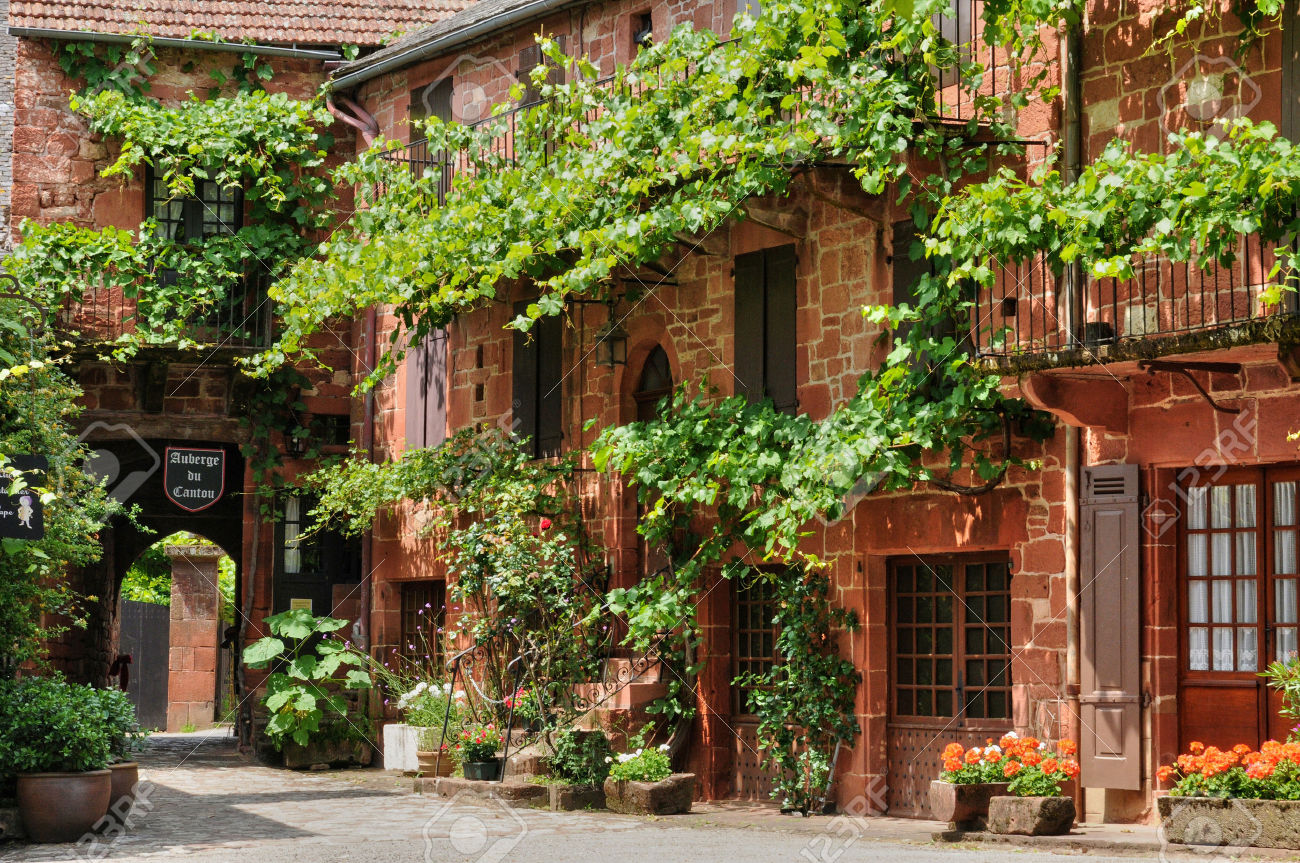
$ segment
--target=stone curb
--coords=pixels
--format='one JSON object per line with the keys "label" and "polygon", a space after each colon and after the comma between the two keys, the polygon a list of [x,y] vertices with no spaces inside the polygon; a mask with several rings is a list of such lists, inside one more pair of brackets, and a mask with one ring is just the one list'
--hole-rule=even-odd
{"label": "stone curb", "polygon": [[[1206,860],[1206,852],[1214,849],[1177,845],[1164,846],[1160,843],[1135,839],[1130,841],[1068,834],[1057,836],[1028,836],[996,834],[983,832],[953,830],[932,832],[931,837],[936,844],[952,844],[963,843],[1012,846],[1027,849],[1038,849],[1079,854],[1136,855],[1152,857],[1158,856]],[[1248,848],[1239,859],[1300,860],[1300,851],[1270,848]]]}

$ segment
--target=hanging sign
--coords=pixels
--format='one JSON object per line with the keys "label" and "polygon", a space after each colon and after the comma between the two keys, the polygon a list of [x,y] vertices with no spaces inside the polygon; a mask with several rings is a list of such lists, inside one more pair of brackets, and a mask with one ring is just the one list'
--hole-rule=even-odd
{"label": "hanging sign", "polygon": [[[38,540],[44,538],[43,507],[40,496],[32,487],[44,485],[49,462],[44,456],[28,455],[12,455],[0,472],[0,538]],[[9,488],[18,471],[22,471],[26,487],[13,494],[9,494]]]}
{"label": "hanging sign", "polygon": [[164,491],[167,498],[180,508],[190,512],[197,512],[209,508],[220,499],[224,491],[225,451],[220,449],[201,449],[168,447],[165,454],[164,473]]}

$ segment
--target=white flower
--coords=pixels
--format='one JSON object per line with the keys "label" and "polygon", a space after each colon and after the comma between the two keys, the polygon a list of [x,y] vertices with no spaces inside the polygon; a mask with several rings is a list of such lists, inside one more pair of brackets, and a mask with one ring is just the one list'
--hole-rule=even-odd
{"label": "white flower", "polygon": [[452,688],[451,683],[449,682],[445,682],[442,687],[444,694],[450,693]]}
{"label": "white flower", "polygon": [[1046,741],[1044,741],[1039,743],[1039,750],[1044,751],[1048,751],[1049,747]]}
{"label": "white flower", "polygon": [[994,744],[987,747],[985,752],[994,752],[1001,753],[1001,749],[998,745]]}
{"label": "white flower", "polygon": [[1018,739],[1018,734],[1013,731],[1009,731],[1003,736],[1005,737],[1014,739]]}
{"label": "white flower", "polygon": [[670,746],[666,743],[659,745],[658,750],[662,752],[667,752]]}
{"label": "white flower", "polygon": [[625,763],[634,759],[637,757],[637,754],[629,753],[619,753],[617,756],[619,763]]}
{"label": "white flower", "polygon": [[607,756],[603,759],[605,763],[612,763],[612,759],[613,760],[611,756]]}

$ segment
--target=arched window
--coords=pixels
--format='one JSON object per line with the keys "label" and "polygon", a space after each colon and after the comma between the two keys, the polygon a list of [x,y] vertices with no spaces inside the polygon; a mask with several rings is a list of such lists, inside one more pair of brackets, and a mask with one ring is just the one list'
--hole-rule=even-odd
{"label": "arched window", "polygon": [[655,418],[657,405],[663,398],[671,393],[673,388],[673,379],[668,357],[662,346],[656,346],[646,359],[636,390],[633,395],[636,403],[636,420],[647,421]]}

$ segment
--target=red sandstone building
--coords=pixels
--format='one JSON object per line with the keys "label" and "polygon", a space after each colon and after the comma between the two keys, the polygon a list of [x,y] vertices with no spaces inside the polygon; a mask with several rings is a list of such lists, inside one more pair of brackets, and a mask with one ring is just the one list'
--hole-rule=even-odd
{"label": "red sandstone building", "polygon": [[[1055,417],[1055,435],[1041,446],[1016,437],[1017,452],[1042,468],[1012,471],[995,491],[975,499],[927,488],[864,497],[840,521],[818,527],[808,546],[832,562],[838,602],[858,613],[864,627],[841,642],[864,678],[857,697],[861,740],[839,759],[833,796],[842,805],[863,794],[876,811],[922,816],[943,743],[980,741],[1008,730],[1081,739],[1086,812],[1109,819],[1141,819],[1151,811],[1155,769],[1195,739],[1227,746],[1286,733],[1256,671],[1300,647],[1297,553],[1300,460],[1287,436],[1298,425],[1292,305],[1261,309],[1257,292],[1272,261],[1246,237],[1236,267],[1199,274],[1152,258],[1129,283],[1088,278],[1068,294],[1039,267],[1009,272],[980,299],[970,329],[979,359],[1005,374],[1005,387]],[[380,460],[441,441],[455,428],[492,423],[529,433],[542,456],[587,445],[583,421],[596,416],[599,426],[635,420],[673,384],[705,378],[726,394],[742,388],[817,418],[853,393],[858,376],[881,360],[877,335],[858,309],[905,298],[914,275],[907,213],[855,190],[851,176],[824,167],[787,199],[751,201],[748,216],[672,262],[672,274],[626,317],[626,362],[604,365],[592,353],[607,311],[578,306],[567,325],[543,324],[531,343],[505,330],[512,304],[464,315],[365,401],[348,401],[349,379],[321,380],[307,396],[311,411],[349,417],[356,439]],[[1144,3],[1125,10],[1091,3],[1078,45],[1057,45],[1062,101],[1026,110],[1019,132],[1086,163],[1114,136],[1158,152],[1166,129],[1211,127],[1223,115],[1269,120],[1295,139],[1300,95],[1293,17],[1265,32],[1236,59],[1240,27],[1228,11],[1204,38],[1174,40],[1173,56],[1145,50],[1174,20]],[[481,1],[331,73],[361,147],[375,133],[410,144],[403,154],[419,170],[428,160],[407,119],[434,114],[474,122],[540,61],[533,34],[544,32],[605,70],[632,57],[638,43],[686,22],[724,32],[736,10],[733,3]],[[446,595],[436,550],[419,540],[408,512],[382,520],[354,551],[347,572],[288,572],[283,542],[296,529],[295,509],[276,527],[245,503],[199,531],[242,555],[241,591],[250,591],[254,620],[312,592],[315,606],[363,619],[372,651],[406,643],[418,608]],[[731,680],[737,669],[771,662],[764,599],[723,583],[700,605],[704,666],[690,760],[707,797],[763,797],[753,722]],[[237,440],[227,378],[170,360],[122,369],[86,363],[87,424],[129,422],[147,442],[180,439],[231,448]],[[65,110],[21,102],[15,136],[14,217],[140,220],[144,186],[110,190],[92,178],[100,144],[80,140]],[[634,530],[636,506],[632,492],[607,480],[591,491],[615,584],[629,584],[653,566]],[[24,40],[19,51],[19,86],[52,103],[63,87],[41,42]],[[352,370],[363,370],[392,321],[380,313],[354,324]],[[151,409],[149,380],[194,392]],[[622,709],[655,692],[650,676],[620,695]],[[139,548],[127,537],[107,560],[129,561]],[[59,153],[49,129],[71,123]],[[1012,335],[1002,344],[987,335],[1005,326]],[[521,284],[510,301],[531,299]],[[102,649],[112,653],[110,620]]]}

